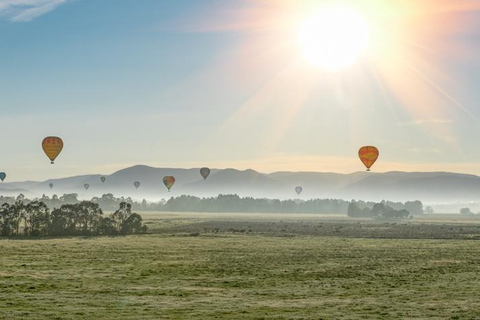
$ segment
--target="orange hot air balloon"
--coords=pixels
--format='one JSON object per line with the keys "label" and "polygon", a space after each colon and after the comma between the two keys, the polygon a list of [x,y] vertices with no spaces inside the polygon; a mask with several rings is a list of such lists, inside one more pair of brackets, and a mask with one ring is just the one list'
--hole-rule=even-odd
{"label": "orange hot air balloon", "polygon": [[358,152],[359,157],[362,162],[366,167],[368,172],[370,169],[374,163],[375,163],[378,158],[379,154],[379,152],[377,148],[373,146],[365,146],[361,148],[360,148]]}
{"label": "orange hot air balloon", "polygon": [[42,147],[44,151],[47,156],[51,161],[51,164],[54,164],[54,161],[63,149],[63,142],[61,138],[52,136],[49,136],[44,139],[42,143]]}
{"label": "orange hot air balloon", "polygon": [[169,193],[172,186],[173,186],[175,182],[175,178],[172,176],[165,176],[163,179],[164,185],[167,187],[168,191]]}

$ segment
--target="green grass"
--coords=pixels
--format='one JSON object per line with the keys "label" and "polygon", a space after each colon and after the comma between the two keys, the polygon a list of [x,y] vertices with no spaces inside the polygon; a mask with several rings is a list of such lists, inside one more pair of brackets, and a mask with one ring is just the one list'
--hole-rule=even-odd
{"label": "green grass", "polygon": [[[103,238],[76,238],[37,240],[0,240],[0,319],[363,319],[423,318],[442,319],[480,319],[480,242],[461,239],[380,239],[324,236],[303,232],[305,225],[359,225],[356,221],[309,216],[251,215],[238,216],[224,215],[167,214],[146,216],[156,235]],[[232,231],[238,223],[250,223],[252,230],[243,232]],[[287,230],[264,227],[256,228],[262,223],[288,225]],[[448,230],[466,227],[436,222]],[[405,227],[423,225],[426,229],[431,225],[412,221]],[[372,227],[371,222],[363,221],[359,224]],[[378,226],[380,234],[385,227],[381,222]],[[190,236],[197,226],[198,236]],[[476,221],[469,224],[476,227]]]}

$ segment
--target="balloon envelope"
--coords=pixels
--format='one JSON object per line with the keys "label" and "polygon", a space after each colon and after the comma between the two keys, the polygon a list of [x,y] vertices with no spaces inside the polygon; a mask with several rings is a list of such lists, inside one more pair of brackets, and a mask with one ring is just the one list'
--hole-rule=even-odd
{"label": "balloon envelope", "polygon": [[51,189],[52,189],[54,185],[52,184],[54,183],[50,183],[49,186]]}
{"label": "balloon envelope", "polygon": [[89,184],[84,184],[85,191],[86,190],[88,190],[90,186]]}
{"label": "balloon envelope", "polygon": [[303,188],[299,186],[298,185],[295,189],[296,192],[299,196],[300,194],[303,190]]}
{"label": "balloon envelope", "polygon": [[163,179],[164,184],[167,188],[170,193],[170,191],[171,187],[173,186],[175,182],[175,178],[172,176],[165,176]]}
{"label": "balloon envelope", "polygon": [[361,148],[360,148],[358,152],[359,157],[360,159],[367,169],[367,171],[370,171],[370,169],[376,161],[378,159],[379,153],[378,149],[376,147],[372,146],[365,146]]}
{"label": "balloon envelope", "polygon": [[134,181],[134,185],[136,189],[138,189],[140,185],[140,182],[136,181],[135,183]]}
{"label": "balloon envelope", "polygon": [[100,179],[103,184],[106,180],[106,177],[103,177],[103,175]]}
{"label": "balloon envelope", "polygon": [[4,172],[0,172],[0,180],[3,182],[4,181],[6,177],[6,173]]}
{"label": "balloon envelope", "polygon": [[43,139],[42,143],[42,147],[44,151],[47,156],[51,161],[53,165],[54,161],[63,149],[63,142],[61,138],[52,136],[50,136]]}
{"label": "balloon envelope", "polygon": [[206,167],[204,167],[200,169],[200,173],[201,175],[204,179],[205,180],[206,180],[210,173],[210,169]]}

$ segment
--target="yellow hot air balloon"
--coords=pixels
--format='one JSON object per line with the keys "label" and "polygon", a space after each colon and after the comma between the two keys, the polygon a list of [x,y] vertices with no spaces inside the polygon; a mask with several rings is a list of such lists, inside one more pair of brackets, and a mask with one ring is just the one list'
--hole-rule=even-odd
{"label": "yellow hot air balloon", "polygon": [[163,179],[164,185],[167,187],[168,191],[169,193],[172,186],[173,186],[175,182],[175,178],[172,176],[165,176]]}
{"label": "yellow hot air balloon", "polygon": [[51,164],[54,164],[54,161],[63,149],[63,142],[61,138],[52,136],[48,136],[50,137],[47,137],[43,140],[42,145],[43,150],[47,156],[51,161]]}
{"label": "yellow hot air balloon", "polygon": [[378,149],[376,147],[372,146],[365,146],[361,148],[360,148],[358,152],[359,157],[360,159],[367,169],[367,171],[370,171],[370,169],[376,161],[378,159],[379,153]]}

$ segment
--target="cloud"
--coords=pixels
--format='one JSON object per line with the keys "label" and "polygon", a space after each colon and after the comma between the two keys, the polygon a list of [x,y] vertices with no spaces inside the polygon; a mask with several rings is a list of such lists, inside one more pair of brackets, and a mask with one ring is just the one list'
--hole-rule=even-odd
{"label": "cloud", "polygon": [[25,22],[30,21],[53,10],[59,6],[72,0],[0,0],[0,16],[7,17],[10,21],[15,22]]}

